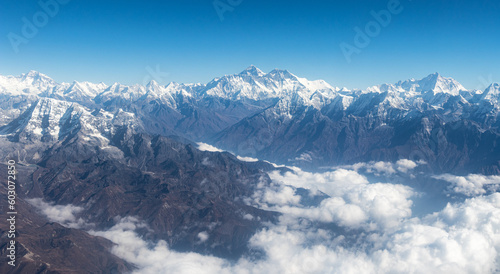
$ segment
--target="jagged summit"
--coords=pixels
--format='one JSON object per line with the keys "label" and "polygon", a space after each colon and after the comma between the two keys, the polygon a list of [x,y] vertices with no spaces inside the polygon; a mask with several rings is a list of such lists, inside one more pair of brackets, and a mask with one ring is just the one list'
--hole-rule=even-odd
{"label": "jagged summit", "polygon": [[320,91],[325,93],[322,97],[334,95],[335,89],[323,81],[310,81],[304,78],[300,78],[285,70],[275,69],[266,74],[256,67],[252,65],[240,73],[232,75],[228,75],[214,79],[205,86],[201,93],[204,96],[210,96],[223,98],[233,100],[246,100],[248,99],[256,101],[272,99],[290,98],[291,97],[301,98],[301,101],[308,105],[316,105],[311,97],[315,92]]}
{"label": "jagged summit", "polygon": [[18,77],[23,81],[28,82],[33,84],[44,85],[48,86],[49,85],[56,85],[57,83],[51,78],[46,75],[34,70],[31,70],[27,73],[25,73]]}
{"label": "jagged summit", "polygon": [[276,79],[276,78],[287,79],[291,79],[296,80],[297,78],[297,76],[296,76],[285,69],[285,70],[275,68],[270,72],[267,75]]}
{"label": "jagged summit", "polygon": [[147,86],[159,86],[159,83],[154,80],[152,80],[145,86],[149,87]]}
{"label": "jagged summit", "polygon": [[466,91],[466,89],[458,82],[452,78],[443,77],[443,76],[436,72],[421,79],[416,79],[412,78],[404,81],[400,81],[394,84],[383,84],[367,88],[364,92],[365,93],[377,92],[375,93],[389,92],[404,93],[403,97],[408,98],[408,97],[421,96],[427,93],[427,96],[434,96],[438,94],[448,94],[454,96],[459,95],[461,91]]}
{"label": "jagged summit", "polygon": [[261,77],[265,75],[265,73],[260,70],[260,69],[253,65],[250,65],[250,66],[240,73],[239,75],[245,75],[257,77]]}
{"label": "jagged summit", "polygon": [[104,103],[116,106],[139,100],[158,100],[162,102],[168,102],[169,107],[176,109],[180,103],[177,98],[193,98],[197,100],[206,97],[213,97],[236,101],[245,100],[260,101],[274,99],[293,101],[284,104],[313,106],[318,109],[331,102],[338,96],[349,96],[342,99],[344,105],[363,94],[376,93],[380,94],[388,92],[390,96],[383,100],[393,106],[407,107],[422,100],[440,108],[446,102],[448,97],[461,95],[468,100],[473,97],[477,100],[498,100],[498,85],[492,85],[481,95],[474,95],[468,91],[458,82],[451,78],[445,77],[436,72],[420,79],[411,79],[391,84],[386,84],[370,87],[362,91],[336,88],[321,80],[312,81],[297,76],[285,69],[274,69],[269,72],[265,73],[254,65],[251,65],[240,73],[218,77],[206,84],[185,84],[171,83],[167,85],[161,85],[153,80],[145,85],[126,85],[115,83],[111,85],[90,83],[90,82],[57,83],[49,77],[37,71],[32,70],[19,76],[0,76],[0,93],[15,95],[25,95],[46,97],[80,103],[87,106],[92,106],[96,103]]}
{"label": "jagged summit", "polygon": [[425,77],[420,80],[408,80],[402,83],[401,82],[401,87],[406,90],[421,93],[431,91],[435,93],[448,93],[452,95],[458,95],[460,91],[466,90],[461,84],[452,78],[443,77],[438,73],[434,73]]}
{"label": "jagged summit", "polygon": [[250,65],[250,66],[240,73],[237,75],[241,76],[248,75],[246,76],[261,77],[273,78],[290,79],[297,79],[298,77],[287,70],[286,69],[282,69],[276,68],[269,72],[270,73],[265,73],[254,65]]}
{"label": "jagged summit", "polygon": [[494,83],[487,87],[481,95],[482,99],[491,100],[493,100],[497,101],[500,97],[500,84],[496,83]]}
{"label": "jagged summit", "polygon": [[29,77],[34,78],[38,77],[43,78],[51,78],[44,74],[34,70],[30,70],[28,73],[24,73],[19,76],[22,78],[27,78]]}

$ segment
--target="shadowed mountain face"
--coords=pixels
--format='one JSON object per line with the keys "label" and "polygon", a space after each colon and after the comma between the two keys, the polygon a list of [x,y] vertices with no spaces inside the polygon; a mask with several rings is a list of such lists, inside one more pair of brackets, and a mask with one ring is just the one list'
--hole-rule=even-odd
{"label": "shadowed mountain face", "polygon": [[[235,259],[248,252],[247,241],[261,227],[262,222],[274,221],[279,214],[258,209],[247,205],[243,200],[252,196],[257,184],[267,184],[271,181],[264,171],[274,169],[271,165],[262,162],[250,163],[241,162],[231,154],[200,151],[191,145],[182,143],[169,138],[134,132],[129,126],[115,127],[107,146],[99,146],[79,131],[75,134],[65,135],[58,141],[52,140],[50,148],[40,152],[39,160],[29,167],[22,169],[24,175],[21,179],[23,192],[20,196],[23,202],[23,216],[36,218],[37,226],[22,231],[24,244],[33,242],[28,251],[21,251],[19,257],[23,263],[19,269],[60,271],[74,269],[87,269],[78,264],[70,264],[57,256],[67,253],[76,258],[95,248],[100,250],[107,259],[94,268],[121,272],[132,267],[116,259],[110,252],[112,246],[108,241],[86,234],[85,230],[105,231],[119,222],[121,217],[135,217],[146,225],[144,229],[144,239],[152,241],[165,240],[172,249],[179,251],[192,251]],[[77,217],[83,221],[76,226],[84,231],[64,227],[56,223],[47,223],[30,204],[25,203],[23,199],[41,197],[48,202],[82,208]],[[71,245],[77,245],[79,241],[86,241],[86,245],[81,246],[83,253],[72,253]],[[58,250],[39,256],[40,260],[33,262],[29,259],[46,249]],[[54,260],[61,260],[61,265],[44,265]],[[54,234],[54,240],[45,239],[46,233]],[[207,239],[200,240],[200,233],[211,236]],[[68,245],[63,247],[59,243]]]}
{"label": "shadowed mountain face", "polygon": [[460,119],[446,122],[441,111],[405,112],[390,109],[387,114],[392,118],[385,118],[370,112],[361,117],[351,114],[347,111],[337,112],[327,112],[309,108],[305,108],[294,112],[291,119],[276,119],[268,110],[244,120],[216,135],[212,141],[218,147],[246,155],[269,160],[280,163],[292,163],[307,168],[314,169],[319,166],[330,166],[372,161],[387,161],[392,162],[402,159],[422,160],[426,162],[430,172],[450,172],[460,174],[471,172],[489,174],[500,174],[499,146],[500,136],[496,128],[487,128],[475,119]]}
{"label": "shadowed mountain face", "polygon": [[[93,236],[79,229],[69,228],[53,222],[47,222],[46,218],[40,216],[39,211],[26,201],[22,191],[16,199],[17,220],[16,225],[17,235],[15,239],[16,243],[16,267],[7,264],[6,249],[7,242],[3,241],[0,247],[2,251],[0,262],[0,273],[7,273],[124,273],[132,271],[135,267],[113,255],[110,251],[114,244],[110,241],[101,237]],[[29,185],[30,175],[35,168],[18,165],[18,182],[25,182],[18,187],[25,187]],[[7,219],[7,203],[2,203],[0,216],[3,220]],[[0,222],[0,233],[6,236],[9,229],[6,222]],[[6,198],[7,183],[4,179],[1,184],[0,194]],[[7,166],[1,165],[0,171],[7,175]]]}
{"label": "shadowed mountain face", "polygon": [[[271,165],[242,163],[229,153],[202,152],[190,145],[186,145],[164,137],[133,133],[129,128],[124,127],[119,129],[112,139],[111,145],[119,149],[124,156],[115,159],[109,158],[103,150],[88,145],[77,138],[48,152],[39,163],[40,167],[33,175],[33,192],[59,204],[71,204],[85,208],[82,217],[89,222],[95,224],[97,229],[105,230],[115,224],[117,216],[136,216],[147,223],[152,230],[148,237],[153,240],[164,239],[175,249],[197,251],[227,257],[239,257],[246,249],[246,242],[259,226],[259,221],[272,221],[276,215],[246,205],[242,199],[251,196],[257,183],[270,181],[266,173],[260,171],[258,167],[271,169]],[[206,241],[200,244],[197,235],[201,232],[210,233],[211,237]],[[242,218],[248,214],[255,216],[254,221]]]}

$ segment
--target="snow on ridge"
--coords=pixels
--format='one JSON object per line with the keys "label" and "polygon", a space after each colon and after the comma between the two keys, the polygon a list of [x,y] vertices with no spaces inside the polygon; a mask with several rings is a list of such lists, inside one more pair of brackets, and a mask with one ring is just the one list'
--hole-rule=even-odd
{"label": "snow on ridge", "polygon": [[286,70],[275,69],[266,74],[255,66],[251,66],[239,73],[216,78],[206,84],[180,84],[173,82],[166,85],[160,85],[153,80],[146,85],[124,85],[117,83],[108,86],[102,83],[98,84],[87,82],[57,83],[46,75],[33,71],[17,76],[0,76],[0,93],[13,96],[26,95],[56,98],[81,103],[86,101],[91,102],[96,101],[105,102],[110,100],[127,101],[133,102],[139,100],[149,101],[158,99],[163,103],[175,109],[177,104],[178,97],[200,99],[207,97],[215,97],[233,100],[249,100],[258,101],[276,99],[288,101],[285,105],[300,105],[309,106],[319,109],[331,103],[336,98],[342,95],[358,100],[364,94],[379,94],[386,97],[381,100],[381,104],[402,109],[406,109],[420,105],[425,102],[439,108],[452,96],[463,96],[469,103],[472,97],[483,100],[498,100],[498,85],[493,85],[483,92],[483,96],[475,95],[468,91],[459,83],[453,79],[444,77],[437,73],[431,74],[419,80],[411,79],[391,84],[385,84],[369,87],[364,90],[352,90],[334,87],[323,80],[316,80],[312,81],[295,75]]}

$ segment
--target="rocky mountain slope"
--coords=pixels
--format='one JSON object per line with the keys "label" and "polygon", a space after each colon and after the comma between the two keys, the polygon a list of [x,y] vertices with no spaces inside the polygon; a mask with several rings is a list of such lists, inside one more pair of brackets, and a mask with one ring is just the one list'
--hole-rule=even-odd
{"label": "rocky mountain slope", "polygon": [[[115,256],[110,251],[113,246],[112,242],[101,237],[93,236],[82,230],[63,226],[55,222],[48,222],[46,218],[42,216],[37,208],[27,202],[25,192],[20,192],[16,200],[16,208],[17,216],[16,229],[18,233],[15,239],[16,243],[16,267],[7,264],[8,259],[6,253],[7,241],[2,240],[0,248],[2,252],[0,262],[0,272],[5,273],[126,273],[134,270],[134,266]],[[23,188],[30,185],[30,176],[34,170],[32,166],[17,165],[19,187]],[[3,239],[8,234],[9,228],[6,222],[0,222],[0,230]],[[2,203],[0,217],[5,220],[11,216],[7,216],[7,203]],[[7,180],[2,180],[0,192],[2,196],[7,197]],[[3,174],[7,174],[7,166],[2,164],[0,170]]]}
{"label": "rocky mountain slope", "polygon": [[[249,238],[266,222],[274,222],[279,215],[274,212],[265,211],[249,205],[246,201],[254,192],[256,186],[271,183],[266,171],[275,168],[271,165],[263,162],[248,163],[239,161],[233,154],[201,151],[186,141],[182,143],[172,138],[136,132],[137,128],[129,125],[130,120],[106,120],[107,113],[102,114],[100,122],[109,122],[108,127],[100,127],[91,123],[96,116],[73,104],[66,104],[54,99],[41,99],[30,108],[31,118],[16,119],[4,128],[2,157],[18,160],[18,195],[17,200],[19,215],[23,217],[18,223],[18,263],[16,268],[5,268],[5,273],[31,272],[36,273],[86,273],[90,272],[123,273],[135,268],[111,254],[113,244],[107,240],[93,235],[90,231],[105,231],[120,222],[121,218],[134,218],[140,220],[144,239],[153,242],[163,239],[173,250],[206,254],[235,259],[250,252],[247,245]],[[55,214],[49,205],[61,205],[77,209],[56,214],[61,224],[46,219],[45,215]],[[69,215],[74,215],[68,224],[62,220]],[[0,228],[4,232],[8,230],[4,222]]]}

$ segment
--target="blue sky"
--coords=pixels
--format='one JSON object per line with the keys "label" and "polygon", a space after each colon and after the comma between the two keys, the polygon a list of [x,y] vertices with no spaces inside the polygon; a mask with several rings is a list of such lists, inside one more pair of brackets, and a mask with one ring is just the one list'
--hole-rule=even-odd
{"label": "blue sky", "polygon": [[[213,0],[145,1],[126,0],[118,1],[73,0],[65,4],[58,4],[58,12],[44,18],[44,10],[38,1],[17,0],[13,1],[1,0],[0,5],[0,75],[18,75],[31,69],[45,73],[59,82],[84,81],[133,84],[156,79],[165,84],[171,81],[182,82],[208,82],[214,77],[240,72],[252,63],[266,72],[276,68],[287,69],[298,76],[314,79],[323,79],[335,86],[345,86],[351,88],[364,88],[372,85],[412,78],[421,78],[434,72],[455,78],[468,88],[482,87],[487,82],[500,82],[500,0],[459,1],[436,0],[432,1],[400,0],[397,14],[392,14],[389,23],[373,31],[373,37],[347,60],[340,47],[343,42],[354,47],[355,27],[363,30],[375,20],[372,13],[388,9],[388,4],[397,0],[306,1],[216,0],[219,5],[231,8],[223,13],[222,21],[215,8]],[[22,30],[25,24],[23,17],[32,23],[37,20],[36,34],[29,38],[23,36]],[[25,39],[16,46],[12,46],[12,37]],[[40,0],[45,3],[57,0]]]}

